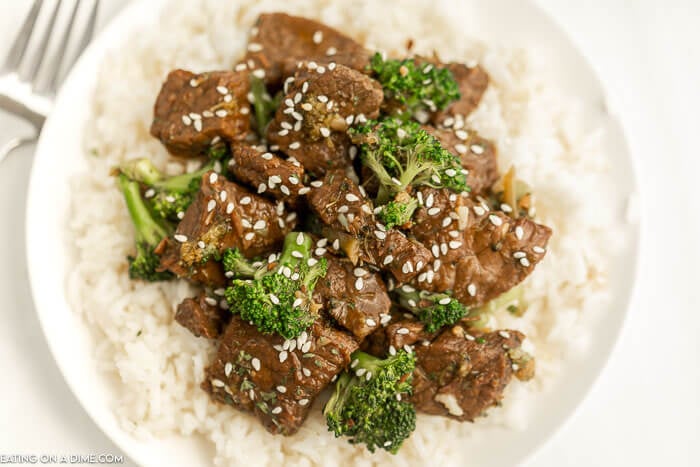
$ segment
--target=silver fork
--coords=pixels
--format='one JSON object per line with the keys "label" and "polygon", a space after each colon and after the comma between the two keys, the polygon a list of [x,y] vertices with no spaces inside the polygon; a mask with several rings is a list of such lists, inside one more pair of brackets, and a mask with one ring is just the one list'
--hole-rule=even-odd
{"label": "silver fork", "polygon": [[[0,67],[0,108],[23,118],[30,122],[36,128],[36,135],[30,138],[13,138],[0,149],[0,162],[14,149],[37,138],[45,120],[52,107],[56,91],[60,82],[59,76],[62,65],[71,66],[89,42],[93,33],[100,0],[75,0],[66,24],[61,28],[56,25],[63,0],[55,0],[54,4],[45,26],[35,28],[38,17],[43,7],[44,0],[35,0],[4,62]],[[67,48],[73,31],[78,29],[75,24],[80,4],[91,2],[90,10],[86,16],[88,22],[84,25],[73,56],[66,59]],[[58,44],[53,54],[49,54],[49,45],[54,34],[60,34]],[[38,44],[32,51],[27,49],[33,37],[38,38]]]}

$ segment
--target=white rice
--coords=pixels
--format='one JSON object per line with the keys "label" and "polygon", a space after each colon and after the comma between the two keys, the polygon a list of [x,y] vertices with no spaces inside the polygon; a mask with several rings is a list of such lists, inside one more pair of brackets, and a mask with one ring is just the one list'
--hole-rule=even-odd
{"label": "white rice", "polygon": [[[477,435],[486,426],[527,427],[530,402],[553,386],[559,372],[571,356],[584,350],[590,333],[590,318],[608,297],[607,270],[614,221],[612,209],[597,189],[605,180],[606,162],[600,147],[600,130],[586,123],[587,103],[561,95],[524,50],[496,48],[466,36],[426,1],[353,2],[353,9],[343,7],[344,2],[317,0],[279,0],[201,1],[177,0],[154,26],[132,35],[125,46],[105,57],[93,104],[93,118],[86,127],[86,148],[89,170],[74,180],[72,213],[68,227],[79,252],[68,285],[70,302],[95,331],[96,355],[103,371],[118,378],[115,411],[124,429],[138,436],[167,436],[173,433],[204,437],[216,446],[216,465],[337,465],[360,464],[430,465],[465,464],[461,458],[468,455],[453,440]],[[170,174],[187,170],[186,164],[171,159],[159,142],[149,135],[154,99],[167,72],[178,67],[199,71],[230,68],[244,51],[250,25],[262,11],[286,11],[318,19],[384,51],[401,53],[408,36],[416,39],[415,52],[441,51],[442,58],[483,63],[493,80],[479,108],[470,119],[470,126],[498,142],[501,171],[515,163],[520,176],[535,189],[539,220],[554,229],[547,256],[524,285],[528,311],[522,319],[501,311],[494,314],[493,327],[520,329],[528,336],[527,347],[537,358],[537,377],[529,383],[512,382],[502,405],[476,424],[454,422],[440,417],[419,416],[418,428],[397,456],[367,452],[327,433],[318,401],[308,421],[295,437],[270,436],[252,416],[210,402],[208,396],[198,388],[214,345],[192,335],[173,321],[174,306],[192,291],[186,283],[148,284],[128,280],[125,257],[133,250],[133,231],[120,195],[108,173],[113,166],[127,159],[147,156]]]}

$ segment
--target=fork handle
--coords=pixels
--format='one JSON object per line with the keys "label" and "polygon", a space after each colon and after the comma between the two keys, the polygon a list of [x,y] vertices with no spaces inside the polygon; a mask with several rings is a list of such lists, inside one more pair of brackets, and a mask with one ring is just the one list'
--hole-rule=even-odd
{"label": "fork handle", "polygon": [[38,133],[41,129],[46,119],[45,115],[42,114],[26,106],[4,96],[0,94],[0,108],[25,119],[31,123],[34,126]]}

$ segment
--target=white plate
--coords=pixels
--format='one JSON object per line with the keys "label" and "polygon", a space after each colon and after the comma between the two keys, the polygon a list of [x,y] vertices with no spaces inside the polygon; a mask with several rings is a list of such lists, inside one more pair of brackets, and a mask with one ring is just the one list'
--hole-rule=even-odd
{"label": "white plate", "polygon": [[[177,437],[148,441],[136,440],[120,428],[111,410],[111,396],[115,383],[97,371],[86,325],[69,307],[64,289],[70,255],[70,243],[65,234],[69,201],[69,177],[84,168],[83,123],[88,117],[89,105],[100,61],[107,50],[118,48],[130,29],[156,16],[159,2],[142,1],[130,5],[102,32],[73,69],[57,99],[53,113],[46,123],[39,142],[30,181],[27,210],[26,239],[28,263],[33,296],[40,322],[53,355],[69,386],[93,420],[122,450],[138,463],[145,466],[190,466],[211,464],[214,449],[201,439]],[[525,432],[496,431],[476,448],[471,448],[465,443],[475,466],[510,466],[523,462],[563,424],[580,404],[602,370],[622,328],[636,273],[639,225],[633,223],[624,225],[625,248],[618,257],[612,258],[612,287],[614,299],[593,332],[592,352],[583,359],[571,363],[560,380],[564,382],[547,399],[538,401],[537,416]],[[536,46],[546,51],[547,60],[556,65],[554,70],[566,90],[600,103],[605,108],[604,92],[593,71],[562,30],[531,3],[518,0],[481,1],[478,13],[483,30],[475,31],[476,37],[491,38],[524,47]],[[605,145],[612,162],[612,176],[618,181],[616,194],[611,200],[622,213],[629,195],[636,192],[634,169],[620,125],[601,110],[601,118],[608,120],[610,137]]]}

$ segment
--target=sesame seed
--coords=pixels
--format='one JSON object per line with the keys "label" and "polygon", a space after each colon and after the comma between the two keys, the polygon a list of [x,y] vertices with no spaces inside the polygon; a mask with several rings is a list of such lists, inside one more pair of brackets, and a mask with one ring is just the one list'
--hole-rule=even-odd
{"label": "sesame seed", "polygon": [[199,83],[195,78],[191,78],[193,79],[190,79],[189,83],[191,87],[197,87]]}
{"label": "sesame seed", "polygon": [[492,214],[490,215],[489,216],[489,221],[495,226],[501,226],[503,222],[501,218],[496,215]]}
{"label": "sesame seed", "polygon": [[254,357],[253,359],[252,357],[251,363],[253,367],[256,371],[260,371],[261,365],[260,361],[258,358]]}
{"label": "sesame seed", "polygon": [[484,215],[486,211],[485,211],[483,207],[479,206],[474,206],[473,209],[475,213],[479,216],[480,216]]}
{"label": "sesame seed", "polygon": [[205,242],[204,242],[200,240],[200,241],[197,242],[197,246],[201,249],[204,249],[206,246]]}
{"label": "sesame seed", "polygon": [[380,240],[385,240],[386,238],[386,233],[379,230],[375,230],[377,231],[374,231],[375,236]]}
{"label": "sesame seed", "polygon": [[383,265],[387,265],[391,263],[394,259],[392,255],[388,255],[384,258],[383,263]]}
{"label": "sesame seed", "polygon": [[220,192],[219,196],[221,201],[224,202],[226,201],[227,197],[227,192],[224,190]]}
{"label": "sesame seed", "polygon": [[222,381],[218,379],[212,379],[211,382],[212,386],[217,387],[224,387],[225,385],[226,384]]}
{"label": "sesame seed", "polygon": [[232,371],[233,367],[233,365],[229,362],[228,361],[225,365],[224,370],[226,377],[229,377]]}
{"label": "sesame seed", "polygon": [[302,374],[303,372],[304,376],[309,377],[311,376],[311,372],[310,370],[306,368],[302,368]]}
{"label": "sesame seed", "polygon": [[332,244],[332,246],[335,250],[339,250],[340,248],[340,243],[339,239],[335,239]]}
{"label": "sesame seed", "polygon": [[313,252],[318,256],[322,256],[328,251],[324,248],[318,248]]}
{"label": "sesame seed", "polygon": [[317,181],[312,181],[310,184],[312,187],[319,188],[323,185],[323,182],[319,180],[315,180]]}
{"label": "sesame seed", "polygon": [[394,346],[392,345],[390,345],[389,350],[389,354],[393,356],[396,355],[397,352]]}
{"label": "sesame seed", "polygon": [[322,31],[318,30],[319,31],[314,32],[313,37],[312,39],[315,44],[319,44],[321,43],[323,39],[323,35]]}
{"label": "sesame seed", "polygon": [[249,398],[252,400],[256,399],[255,398],[255,393],[253,389],[251,388],[249,391]]}
{"label": "sesame seed", "polygon": [[147,198],[151,198],[155,196],[155,190],[151,188],[152,189],[148,189],[144,194],[145,197]]}
{"label": "sesame seed", "polygon": [[355,282],[355,286],[356,290],[360,291],[362,290],[364,286],[364,282],[362,278],[360,277],[358,277]]}
{"label": "sesame seed", "polygon": [[525,267],[529,267],[531,265],[528,259],[524,257],[525,258],[520,258],[520,264]]}
{"label": "sesame seed", "polygon": [[247,49],[251,52],[260,52],[263,48],[263,46],[261,44],[257,43],[249,43]]}
{"label": "sesame seed", "polygon": [[454,147],[456,151],[460,154],[465,154],[467,153],[467,149],[466,145],[459,143],[461,144],[456,144]]}
{"label": "sesame seed", "polygon": [[472,283],[470,283],[467,288],[467,291],[470,296],[474,297],[476,294],[476,285]]}
{"label": "sesame seed", "polygon": [[228,114],[228,112],[227,111],[223,109],[220,109],[215,111],[215,115],[218,117],[222,118],[227,116]]}
{"label": "sesame seed", "polygon": [[445,243],[441,243],[440,246],[440,250],[443,255],[446,255],[448,252],[448,245]]}
{"label": "sesame seed", "polygon": [[367,318],[365,321],[367,325],[373,327],[377,325],[376,321],[370,318]]}
{"label": "sesame seed", "polygon": [[216,306],[217,304],[217,300],[211,297],[205,297],[204,301],[209,305],[212,306]]}
{"label": "sesame seed", "polygon": [[466,131],[462,130],[458,130],[454,132],[456,133],[455,134],[459,139],[464,141],[468,139],[468,134]]}
{"label": "sesame seed", "polygon": [[248,241],[252,240],[254,238],[255,234],[253,232],[249,232],[245,234],[244,239]]}
{"label": "sesame seed", "polygon": [[453,177],[457,175],[457,173],[455,169],[450,168],[446,170],[445,169],[445,174],[449,177]]}
{"label": "sesame seed", "polygon": [[303,187],[299,189],[298,192],[299,195],[304,195],[311,191],[309,187]]}
{"label": "sesame seed", "polygon": [[470,150],[474,153],[478,155],[482,154],[484,152],[484,148],[482,146],[475,144],[474,144],[470,146]]}
{"label": "sesame seed", "polygon": [[261,156],[263,159],[268,160],[268,161],[273,159],[274,155],[273,154],[269,152],[266,152],[261,155]]}
{"label": "sesame seed", "polygon": [[306,111],[311,111],[313,108],[311,104],[307,102],[308,103],[303,103],[301,106],[302,109]]}
{"label": "sesame seed", "polygon": [[500,209],[504,212],[509,213],[513,211],[510,205],[506,204],[507,203],[503,203],[500,205]]}
{"label": "sesame seed", "polygon": [[348,193],[345,195],[345,199],[349,202],[356,202],[360,200],[360,198],[356,195],[352,193]]}
{"label": "sesame seed", "polygon": [[300,142],[296,141],[298,142],[294,142],[289,145],[289,149],[295,150],[300,148],[301,145]]}
{"label": "sesame seed", "polygon": [[210,212],[214,210],[216,206],[216,202],[214,199],[210,199],[207,205],[207,211]]}
{"label": "sesame seed", "polygon": [[288,352],[285,350],[281,351],[278,356],[280,363],[284,363],[287,359],[288,355]]}
{"label": "sesame seed", "polygon": [[428,209],[427,213],[429,214],[427,215],[433,216],[439,214],[441,211],[442,210],[438,207],[435,207]]}
{"label": "sesame seed", "polygon": [[396,332],[396,334],[405,335],[409,334],[409,329],[402,327],[403,328],[399,328]]}
{"label": "sesame seed", "polygon": [[391,180],[393,183],[399,186],[403,186],[402,185],[401,181],[394,177],[392,177]]}
{"label": "sesame seed", "polygon": [[256,78],[263,79],[265,76],[265,71],[262,69],[257,69],[252,72],[253,76],[258,77]]}
{"label": "sesame seed", "polygon": [[537,253],[541,254],[545,253],[546,250],[543,248],[539,246],[534,246],[533,249],[534,252]]}
{"label": "sesame seed", "polygon": [[331,133],[329,129],[324,127],[321,127],[319,131],[323,137],[329,137]]}
{"label": "sesame seed", "polygon": [[446,305],[450,303],[451,302],[451,298],[450,297],[446,297],[441,299],[440,299],[438,303],[442,305]]}
{"label": "sesame seed", "polygon": [[506,339],[510,338],[510,334],[506,331],[499,331],[498,334],[502,337]]}
{"label": "sesame seed", "polygon": [[175,234],[174,237],[175,240],[182,243],[187,242],[188,239],[187,236],[180,234]]}
{"label": "sesame seed", "polygon": [[266,221],[262,220],[258,220],[253,226],[253,229],[256,230],[261,230],[265,229],[267,224]]}
{"label": "sesame seed", "polygon": [[337,49],[334,47],[329,47],[326,52],[326,55],[331,56],[335,55],[337,53]]}
{"label": "sesame seed", "polygon": [[278,406],[274,408],[271,411],[272,414],[278,414],[282,412],[282,407]]}
{"label": "sesame seed", "polygon": [[298,403],[301,406],[305,406],[309,403],[309,399],[304,398],[299,400]]}
{"label": "sesame seed", "polygon": [[364,368],[360,368],[355,372],[358,377],[361,376],[363,376],[366,372],[367,370]]}
{"label": "sesame seed", "polygon": [[304,82],[302,86],[302,92],[305,93],[307,92],[309,87],[309,83],[308,82]]}
{"label": "sesame seed", "polygon": [[301,350],[303,353],[307,353],[309,351],[312,344],[312,342],[311,341],[307,341],[301,346]]}
{"label": "sesame seed", "polygon": [[513,253],[513,257],[516,259],[524,258],[526,257],[526,253],[521,251],[517,251]]}
{"label": "sesame seed", "polygon": [[215,173],[210,174],[209,179],[210,184],[212,184],[216,183],[218,179],[218,175],[214,172]]}
{"label": "sesame seed", "polygon": [[450,225],[452,222],[452,218],[450,217],[445,217],[442,222],[442,227],[446,227]]}
{"label": "sesame seed", "polygon": [[455,249],[459,248],[462,244],[462,242],[456,241],[450,241],[449,244],[449,248],[451,249]]}
{"label": "sesame seed", "polygon": [[192,123],[192,121],[190,117],[186,115],[182,115],[182,117],[181,118],[183,123],[188,126]]}

